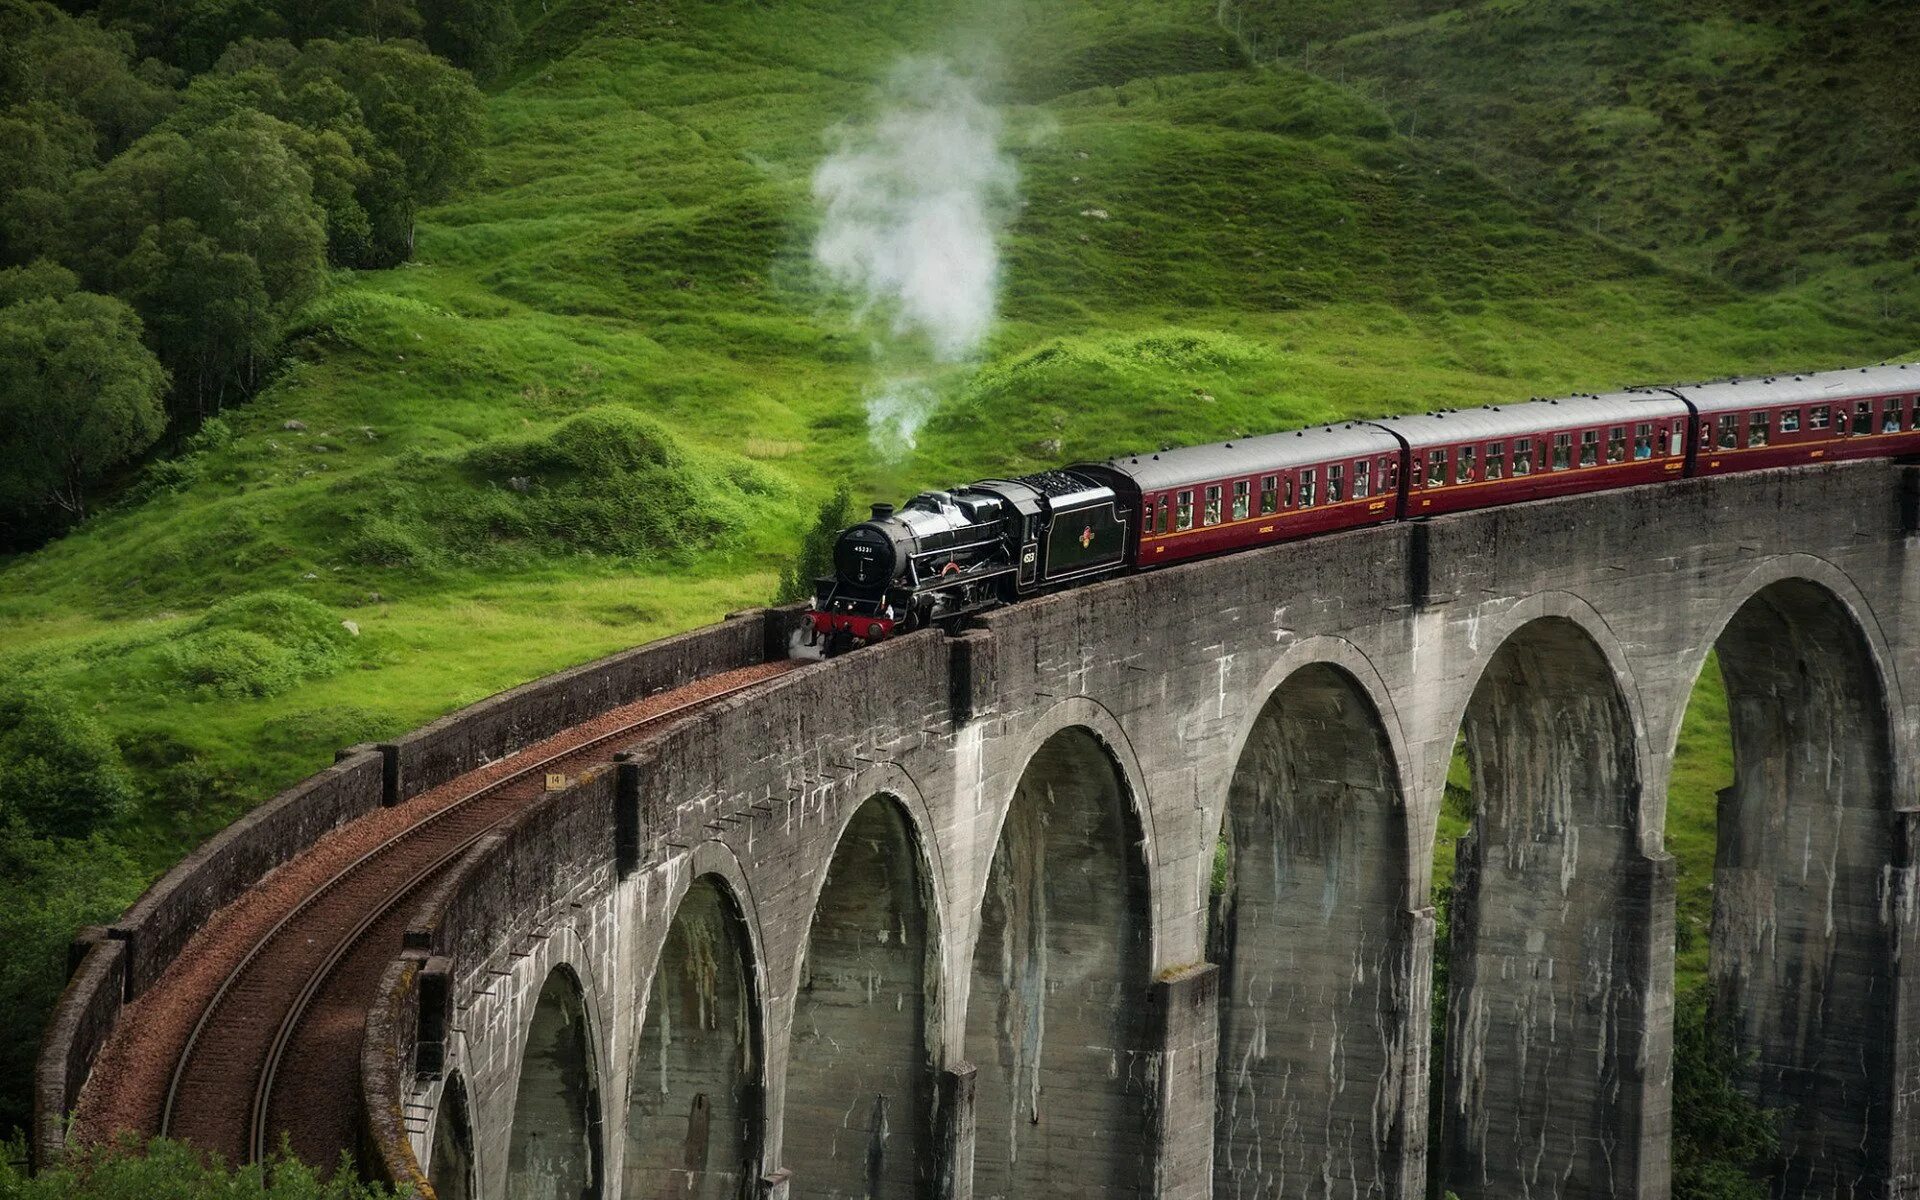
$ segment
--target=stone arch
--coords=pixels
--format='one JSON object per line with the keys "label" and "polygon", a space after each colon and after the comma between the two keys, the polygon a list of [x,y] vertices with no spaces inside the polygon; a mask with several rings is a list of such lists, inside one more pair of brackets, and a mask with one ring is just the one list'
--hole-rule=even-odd
{"label": "stone arch", "polygon": [[921,847],[910,813],[896,796],[880,792],[859,803],[839,833],[831,861],[821,873],[792,1010],[784,1109],[784,1137],[792,1197],[821,1199],[911,1200],[931,1188],[934,1173],[933,1094],[928,1032],[931,981],[937,979],[929,930],[937,927]]}
{"label": "stone arch", "polygon": [[1894,1028],[1893,984],[1885,971],[1896,946],[1884,894],[1895,859],[1892,814],[1896,789],[1892,697],[1869,615],[1829,566],[1804,562],[1771,564],[1749,578],[1713,640],[1727,694],[1735,782],[1719,796],[1709,957],[1710,1010],[1746,1063],[1742,1082],[1763,1107],[1781,1110],[1782,1146],[1775,1187],[1782,1196],[1879,1195],[1889,1181]]}
{"label": "stone arch", "polygon": [[1003,820],[982,903],[966,1020],[966,1045],[977,1068],[973,1189],[974,1196],[1128,1197],[1152,1194],[1148,1117],[1155,1078],[1148,1007],[1151,960],[1151,907],[1141,824],[1110,745],[1085,726],[1067,726],[1049,735],[1028,760]]}
{"label": "stone arch", "polygon": [[476,1193],[476,1158],[474,1147],[472,1120],[464,1077],[457,1070],[448,1075],[442,1087],[439,1104],[435,1112],[427,1179],[438,1200],[474,1200]]}
{"label": "stone arch", "polygon": [[598,1074],[583,988],[570,966],[554,966],[541,988],[527,1031],[517,1085],[508,1150],[506,1200],[540,1200],[556,1195],[596,1200],[604,1194],[604,1160]]}
{"label": "stone arch", "polygon": [[1464,711],[1462,729],[1472,773],[1474,812],[1468,834],[1457,843],[1450,921],[1448,1006],[1437,1169],[1440,1186],[1470,1200],[1526,1195],[1562,1199],[1612,1196],[1627,1187],[1639,1168],[1634,1133],[1644,1118],[1644,997],[1635,967],[1647,954],[1653,892],[1639,848],[1643,747],[1619,662],[1577,615],[1532,615],[1495,644]]}
{"label": "stone arch", "polygon": [[1406,918],[1406,810],[1390,737],[1368,689],[1344,667],[1318,661],[1299,666],[1271,691],[1248,730],[1227,791],[1208,957],[1220,966],[1219,1054],[1216,1075],[1213,1195],[1237,1200],[1309,1194],[1390,1194],[1396,1190],[1405,1113],[1402,1058],[1407,1035],[1425,1036],[1426,1021],[1408,1021],[1410,925]]}
{"label": "stone arch", "polygon": [[680,1200],[729,1200],[747,1193],[759,1159],[763,1109],[761,1020],[748,924],[734,892],[722,875],[697,874],[681,897],[652,974],[630,1072],[622,1194],[629,1196],[672,1196]]}

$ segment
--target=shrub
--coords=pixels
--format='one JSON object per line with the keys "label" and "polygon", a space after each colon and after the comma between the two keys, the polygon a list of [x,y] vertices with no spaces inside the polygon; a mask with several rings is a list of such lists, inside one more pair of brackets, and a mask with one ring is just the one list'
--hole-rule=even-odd
{"label": "shrub", "polygon": [[325,1200],[382,1200],[393,1195],[387,1188],[357,1180],[350,1163],[344,1162],[326,1179],[320,1171],[297,1160],[285,1148],[267,1164],[230,1169],[216,1156],[209,1159],[185,1143],[156,1139],[142,1147],[127,1142],[85,1149],[63,1166],[32,1178],[0,1159],[0,1196],[10,1200]]}
{"label": "shrub", "polygon": [[328,609],[312,600],[282,592],[261,592],[234,598],[216,606],[184,633],[161,648],[161,659],[175,679],[191,688],[226,697],[260,697],[276,694],[304,680],[329,675],[346,664],[351,636]]}
{"label": "shrub", "polygon": [[17,690],[0,695],[0,820],[18,820],[34,834],[82,837],[121,818],[134,797],[133,784],[116,747],[99,725],[67,696],[47,690]]}

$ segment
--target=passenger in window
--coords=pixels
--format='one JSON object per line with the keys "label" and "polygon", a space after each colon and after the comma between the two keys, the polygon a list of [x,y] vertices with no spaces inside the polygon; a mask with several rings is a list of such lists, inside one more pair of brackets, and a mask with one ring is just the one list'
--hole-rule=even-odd
{"label": "passenger in window", "polygon": [[1234,487],[1233,520],[1244,520],[1249,514],[1251,481],[1236,481]]}
{"label": "passenger in window", "polygon": [[1312,469],[1303,469],[1300,473],[1299,494],[1301,507],[1312,507],[1316,502],[1316,471]]}
{"label": "passenger in window", "polygon": [[1426,486],[1435,487],[1444,485],[1446,477],[1447,461],[1447,453],[1443,450],[1429,451]]}
{"label": "passenger in window", "polygon": [[1764,411],[1750,413],[1748,437],[1748,448],[1767,446],[1769,439],[1771,413]]}
{"label": "passenger in window", "polygon": [[1882,433],[1896,433],[1901,431],[1901,411],[1897,401],[1888,401],[1885,407],[1882,428]]}
{"label": "passenger in window", "polygon": [[1728,414],[1719,417],[1719,448],[1729,450],[1738,448],[1739,414]]}
{"label": "passenger in window", "polygon": [[1275,513],[1277,504],[1277,478],[1273,476],[1267,476],[1262,479],[1261,500],[1261,515],[1271,515]]}
{"label": "passenger in window", "polygon": [[1779,431],[1783,434],[1797,433],[1800,428],[1801,413],[1798,408],[1783,411],[1780,415]]}
{"label": "passenger in window", "polygon": [[1475,448],[1471,446],[1461,446],[1456,453],[1456,482],[1463,484],[1473,482],[1475,477]]}
{"label": "passenger in window", "polygon": [[1363,461],[1354,463],[1354,472],[1352,498],[1356,500],[1363,499],[1369,495],[1370,471],[1370,463]]}
{"label": "passenger in window", "polygon": [[1556,471],[1566,469],[1571,466],[1571,434],[1557,434],[1553,436],[1552,469]]}
{"label": "passenger in window", "polygon": [[1530,439],[1517,439],[1514,445],[1513,460],[1513,475],[1517,477],[1530,475],[1532,464],[1532,444]]}
{"label": "passenger in window", "polygon": [[1338,503],[1344,499],[1344,469],[1342,465],[1332,464],[1327,469],[1327,503]]}
{"label": "passenger in window", "polygon": [[1505,449],[1504,442],[1487,442],[1485,464],[1485,480],[1494,481],[1503,479],[1505,467]]}
{"label": "passenger in window", "polygon": [[1813,430],[1823,430],[1828,428],[1830,423],[1830,409],[1827,405],[1812,406],[1808,411],[1808,429]]}
{"label": "passenger in window", "polygon": [[1205,490],[1205,508],[1203,514],[1203,526],[1213,526],[1220,523],[1222,514],[1222,488],[1218,485],[1210,485]]}
{"label": "passenger in window", "polygon": [[1625,462],[1626,456],[1625,427],[1611,427],[1608,434],[1607,451],[1607,462],[1611,464]]}
{"label": "passenger in window", "polygon": [[1638,423],[1635,428],[1634,449],[1634,458],[1637,461],[1649,459],[1653,456],[1653,440],[1652,425],[1648,423]]}
{"label": "passenger in window", "polygon": [[1871,401],[1862,401],[1857,403],[1854,414],[1852,430],[1853,434],[1867,434],[1872,432],[1872,412],[1873,406]]}
{"label": "passenger in window", "polygon": [[1193,527],[1193,493],[1189,491],[1183,491],[1178,494],[1178,504],[1176,525],[1179,531],[1184,531]]}

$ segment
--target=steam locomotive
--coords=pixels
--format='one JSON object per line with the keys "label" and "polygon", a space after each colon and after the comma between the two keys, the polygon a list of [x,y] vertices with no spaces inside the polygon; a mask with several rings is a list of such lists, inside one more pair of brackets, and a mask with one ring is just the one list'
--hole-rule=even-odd
{"label": "steam locomotive", "polygon": [[918,495],[899,509],[876,503],[870,519],[842,532],[834,549],[834,575],[818,580],[803,652],[833,654],[937,623],[953,623],[982,608],[1115,575],[1363,526],[1571,494],[1716,474],[1864,458],[1920,455],[1920,363],[1827,372],[1619,391],[1345,423],[1088,463]]}

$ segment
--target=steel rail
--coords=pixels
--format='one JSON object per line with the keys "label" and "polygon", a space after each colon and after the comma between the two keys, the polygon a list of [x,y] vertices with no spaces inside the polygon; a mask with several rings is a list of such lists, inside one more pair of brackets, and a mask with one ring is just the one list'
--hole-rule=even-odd
{"label": "steel rail", "polygon": [[[728,697],[767,681],[756,679],[654,713],[572,747],[543,756],[425,816],[348,864],[301,900],[260,937],[225,978],[202,1011],[184,1045],[171,1076],[160,1122],[161,1137],[170,1135],[179,1093],[189,1066],[214,1017],[241,978],[294,921],[369,865],[428,829],[502,789],[559,761],[591,751],[641,728]],[[267,1106],[281,1061],[301,1019],[337,965],[375,923],[427,879],[439,871],[500,824],[504,815],[439,857],[371,907],[367,916],[332,948],[326,959],[309,977],[277,1031],[255,1087],[248,1145],[249,1161],[264,1161],[267,1154]]]}

